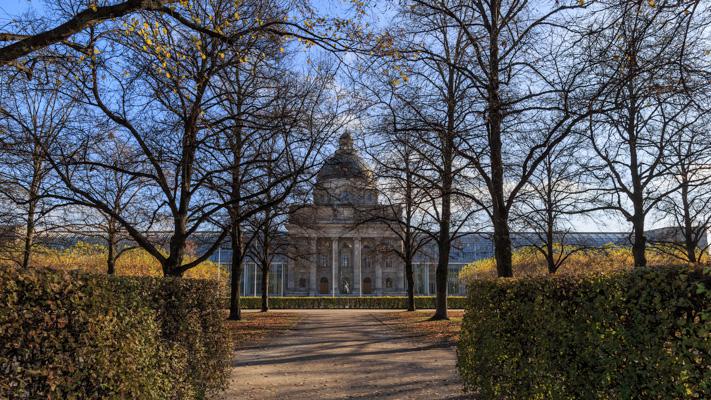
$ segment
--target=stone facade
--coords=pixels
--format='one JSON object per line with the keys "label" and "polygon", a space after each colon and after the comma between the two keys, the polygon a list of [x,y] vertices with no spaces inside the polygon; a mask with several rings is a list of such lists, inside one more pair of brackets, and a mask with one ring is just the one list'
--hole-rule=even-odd
{"label": "stone facade", "polygon": [[313,204],[293,207],[287,225],[287,270],[286,295],[305,296],[356,296],[379,295],[403,295],[405,291],[404,267],[401,260],[394,251],[402,244],[396,234],[380,221],[398,211],[379,204],[375,182],[372,174],[354,148],[351,136],[347,133],[340,137],[338,150],[326,160],[317,176]]}

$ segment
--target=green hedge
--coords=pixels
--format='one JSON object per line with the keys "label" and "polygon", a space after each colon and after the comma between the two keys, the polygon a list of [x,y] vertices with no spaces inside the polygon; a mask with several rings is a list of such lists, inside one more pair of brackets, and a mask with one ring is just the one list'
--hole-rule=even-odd
{"label": "green hedge", "polygon": [[458,352],[458,368],[468,391],[476,393],[485,399],[711,399],[711,279],[709,270],[681,268],[653,268],[606,276],[542,278],[472,282],[469,286],[469,293]]}
{"label": "green hedge", "polygon": [[223,316],[215,283],[205,281],[173,279],[112,277],[36,269],[24,271],[13,268],[1,268],[0,276],[0,398],[25,399],[51,398],[55,399],[180,399],[203,398],[225,386],[229,362],[229,336],[223,325]]}
{"label": "green hedge", "polygon": [[[358,297],[315,297],[269,297],[269,306],[273,309],[406,309],[407,297],[370,296]],[[415,303],[417,308],[435,308],[435,297],[431,296],[415,296]],[[245,309],[259,309],[261,306],[261,297],[241,297],[241,306]],[[464,308],[465,301],[465,297],[461,296],[450,296],[448,299],[448,306],[453,309]],[[227,300],[224,304],[229,304]]]}

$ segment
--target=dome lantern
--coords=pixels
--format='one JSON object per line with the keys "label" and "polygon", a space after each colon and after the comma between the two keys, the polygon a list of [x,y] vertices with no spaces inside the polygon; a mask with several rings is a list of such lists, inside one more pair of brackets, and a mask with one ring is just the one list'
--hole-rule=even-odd
{"label": "dome lantern", "polygon": [[372,204],[377,202],[377,195],[373,173],[367,166],[354,147],[353,139],[350,132],[346,131],[339,138],[339,147],[332,155],[325,160],[317,175],[314,200],[316,204]]}

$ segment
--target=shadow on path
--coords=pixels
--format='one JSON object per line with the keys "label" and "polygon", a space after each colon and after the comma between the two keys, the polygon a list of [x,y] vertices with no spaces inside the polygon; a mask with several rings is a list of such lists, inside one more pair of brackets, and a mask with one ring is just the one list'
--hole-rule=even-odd
{"label": "shadow on path", "polygon": [[463,394],[455,368],[456,356],[453,348],[417,343],[386,328],[367,310],[315,310],[305,314],[296,328],[262,346],[244,349],[237,352],[233,367],[230,388],[224,395],[223,399],[297,400],[376,399],[431,399],[460,400],[470,398]]}

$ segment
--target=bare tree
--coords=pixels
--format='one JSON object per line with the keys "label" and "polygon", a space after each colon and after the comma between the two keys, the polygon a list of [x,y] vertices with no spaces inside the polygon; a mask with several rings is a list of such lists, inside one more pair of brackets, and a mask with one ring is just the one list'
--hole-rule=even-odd
{"label": "bare tree", "polygon": [[367,136],[367,141],[363,147],[375,165],[375,175],[379,182],[380,198],[384,204],[384,208],[377,207],[364,209],[361,214],[364,222],[377,221],[382,223],[401,240],[401,247],[392,250],[403,261],[407,286],[407,311],[415,311],[416,307],[415,301],[414,260],[432,240],[430,234],[432,221],[424,210],[429,204],[424,183],[418,179],[419,171],[425,164],[418,156],[418,135],[401,127],[401,118],[406,119],[407,108],[398,99],[394,92],[395,87],[388,82],[388,76],[383,83],[379,70],[374,72],[370,78],[360,77],[361,81],[357,82],[357,91],[364,95],[364,104],[371,110],[372,126],[366,128],[376,133]]}
{"label": "bare tree", "polygon": [[[210,85],[228,62],[223,56],[225,45],[204,35],[195,37],[193,30],[184,29],[165,19],[145,20],[142,25],[135,19],[127,30],[139,25],[139,34],[131,35],[93,32],[86,46],[86,63],[76,74],[75,80],[84,94],[79,99],[101,115],[114,127],[114,135],[140,151],[139,162],[128,165],[92,160],[82,148],[86,141],[76,146],[58,146],[53,149],[53,167],[71,194],[66,199],[79,205],[94,208],[117,221],[136,243],[159,261],[166,276],[181,276],[184,272],[206,260],[229,232],[225,227],[219,234],[219,239],[193,260],[185,262],[186,243],[202,228],[209,225],[226,204],[210,196],[209,177],[216,172],[212,169],[209,145],[215,134],[211,127],[210,115],[218,101]],[[157,226],[170,232],[167,239],[146,235],[144,225],[137,225],[116,210],[111,202],[70,178],[82,169],[102,170],[101,175],[116,173],[124,175],[126,181],[140,179],[144,184],[144,193],[150,193],[154,201],[151,220],[158,221]],[[233,14],[222,13],[211,20],[215,28],[223,26],[235,18]],[[204,20],[210,20],[205,12]]]}
{"label": "bare tree", "polygon": [[141,227],[143,235],[148,235],[155,222],[151,207],[152,202],[146,198],[147,193],[144,189],[145,182],[142,177],[118,172],[123,168],[131,168],[137,170],[140,158],[140,151],[114,135],[112,131],[99,128],[97,132],[86,140],[90,141],[79,147],[84,153],[79,157],[86,163],[94,163],[111,166],[111,168],[78,168],[71,177],[72,181],[92,196],[111,207],[111,214],[89,207],[69,207],[66,220],[70,221],[67,225],[81,235],[98,239],[107,246],[107,273],[113,276],[118,258],[127,251],[136,247],[134,241],[114,215],[119,215],[136,227]]}
{"label": "bare tree", "polygon": [[568,136],[573,128],[590,110],[583,96],[584,88],[580,73],[587,67],[583,60],[576,59],[571,49],[578,38],[565,27],[575,26],[574,10],[581,7],[578,2],[552,2],[544,5],[523,0],[468,1],[411,1],[412,9],[421,14],[437,15],[445,26],[458,29],[469,54],[467,61],[452,64],[472,88],[468,92],[468,100],[476,110],[477,118],[472,119],[471,133],[456,150],[470,163],[483,182],[482,204],[486,209],[494,229],[493,236],[498,275],[504,277],[512,276],[512,249],[510,233],[510,214],[520,192],[551,150]]}
{"label": "bare tree", "polygon": [[376,148],[381,150],[380,157],[376,158],[377,162],[376,174],[381,182],[381,195],[389,209],[388,213],[380,213],[378,217],[401,240],[401,248],[395,248],[394,252],[404,263],[407,286],[407,311],[415,311],[416,307],[414,296],[415,283],[414,278],[414,260],[433,239],[428,233],[431,229],[431,221],[424,210],[427,205],[428,196],[424,192],[424,186],[418,180],[418,174],[421,164],[417,152],[414,148],[416,144],[415,139],[411,133],[398,131],[396,122],[393,128],[396,133],[391,131]]}
{"label": "bare tree", "polygon": [[[229,235],[232,246],[230,312],[230,319],[241,319],[240,294],[240,282],[249,236],[244,232],[246,222],[285,201],[313,171],[323,144],[342,123],[338,118],[340,100],[332,96],[333,70],[327,65],[318,64],[309,74],[300,74],[288,70],[288,53],[282,51],[280,41],[248,45],[246,50],[237,50],[242,58],[247,50],[274,56],[268,57],[250,56],[250,61],[235,64],[221,73],[219,84],[222,99],[216,125],[218,134],[215,146],[216,162],[222,172],[211,177],[211,187],[228,206]],[[280,163],[268,185],[263,184],[264,173],[272,163]],[[274,154],[276,144],[279,154]]]}
{"label": "bare tree", "polygon": [[442,15],[425,11],[421,8],[404,5],[401,10],[401,18],[379,38],[379,52],[391,60],[371,68],[387,79],[380,86],[384,88],[383,93],[391,92],[398,103],[398,134],[408,132],[412,140],[408,150],[415,153],[407,156],[419,160],[415,178],[418,183],[418,190],[427,196],[421,204],[421,210],[429,220],[431,228],[426,231],[437,245],[436,292],[436,312],[432,319],[447,319],[447,292],[449,257],[453,239],[479,207],[471,207],[472,199],[467,191],[470,185],[465,174],[469,166],[457,152],[464,136],[469,134],[473,110],[468,99],[468,92],[473,89],[457,66],[468,63],[471,51],[462,31],[448,23]]}
{"label": "bare tree", "polygon": [[573,218],[580,217],[594,208],[595,200],[585,172],[586,159],[580,150],[584,143],[581,136],[573,136],[549,153],[529,180],[512,212],[513,224],[521,228],[524,242],[535,249],[544,257],[550,274],[557,272],[570,256],[587,248],[574,238],[573,225]]}
{"label": "bare tree", "polygon": [[31,81],[20,78],[9,80],[7,90],[10,95],[5,97],[0,105],[0,143],[3,155],[0,178],[4,182],[0,189],[4,198],[16,211],[13,219],[22,223],[22,248],[20,257],[15,261],[24,268],[28,268],[31,264],[32,251],[38,231],[49,229],[51,214],[62,204],[51,196],[57,185],[51,174],[51,167],[47,159],[45,149],[55,143],[63,132],[70,128],[74,108],[71,102],[62,95],[60,79],[55,69],[45,69]]}
{"label": "bare tree", "polygon": [[[4,27],[6,31],[0,32],[0,43],[5,43],[0,49],[0,66],[10,65],[31,75],[35,62],[66,57],[66,49],[82,48],[81,36],[88,29],[99,26],[103,29],[115,28],[111,21],[124,17],[169,18],[172,25],[178,24],[182,27],[232,46],[250,36],[275,36],[298,39],[310,45],[316,45],[331,51],[344,50],[352,44],[340,32],[345,31],[358,32],[358,25],[350,16],[338,17],[325,17],[318,14],[309,0],[285,1],[278,0],[237,2],[218,0],[128,0],[112,1],[54,0],[46,4],[52,13],[51,18],[34,16],[26,18],[16,18]],[[286,8],[291,10],[290,19],[276,18],[260,18],[258,23],[240,25],[240,29],[228,29],[224,26],[216,25],[205,15],[209,14],[240,17],[231,8],[261,6],[265,4]],[[343,0],[343,4],[351,4],[356,10],[356,16],[364,13],[365,3],[355,0]],[[36,53],[43,51],[47,54],[36,57]],[[57,17],[63,18],[63,22],[57,23]],[[28,63],[21,60],[29,57]]]}
{"label": "bare tree", "polygon": [[[683,124],[686,128],[667,147],[664,162],[669,166],[671,183],[667,184],[678,189],[660,201],[657,207],[663,221],[672,222],[672,232],[666,237],[652,238],[651,243],[655,248],[689,263],[702,262],[707,254],[708,246],[707,235],[711,228],[711,142],[708,130],[710,121],[707,110],[688,107]],[[693,122],[687,123],[690,118]]]}
{"label": "bare tree", "polygon": [[664,183],[671,172],[671,166],[664,162],[668,148],[686,128],[683,118],[686,108],[694,104],[687,85],[695,80],[698,45],[689,38],[699,35],[703,23],[691,21],[691,15],[674,2],[660,2],[655,8],[643,1],[621,2],[600,2],[602,8],[594,14],[591,30],[589,57],[597,61],[592,73],[594,81],[606,86],[595,101],[608,110],[589,119],[587,135],[599,162],[595,171],[601,189],[606,195],[609,209],[619,213],[632,224],[632,244],[635,266],[647,266],[646,251],[645,221],[650,212],[677,188]]}
{"label": "bare tree", "polygon": [[[279,254],[283,254],[287,247],[287,242],[283,239],[284,224],[288,215],[293,198],[301,198],[295,194],[298,185],[275,185],[274,181],[281,178],[284,174],[293,175],[293,180],[300,180],[304,172],[294,174],[290,171],[280,171],[285,164],[278,157],[265,162],[263,173],[256,185],[260,186],[262,195],[260,202],[273,205],[267,208],[262,208],[247,221],[247,226],[252,235],[253,239],[247,249],[247,256],[258,265],[262,275],[261,288],[261,311],[266,313],[269,309],[269,298],[271,266],[275,257]],[[279,156],[277,141],[272,141],[273,146],[271,152],[272,156]],[[275,203],[275,197],[282,197],[282,201]],[[286,197],[282,191],[286,191]]]}
{"label": "bare tree", "polygon": [[66,10],[71,10],[72,14],[62,23],[52,27],[43,26],[36,32],[26,32],[20,29],[14,32],[6,32],[0,33],[0,42],[10,43],[0,48],[0,65],[9,64],[19,65],[16,60],[51,45],[68,41],[74,35],[96,24],[140,11],[157,11],[167,4],[179,2],[176,0],[128,0],[113,4],[100,4],[94,1],[88,3],[88,7],[85,1],[58,5]]}

